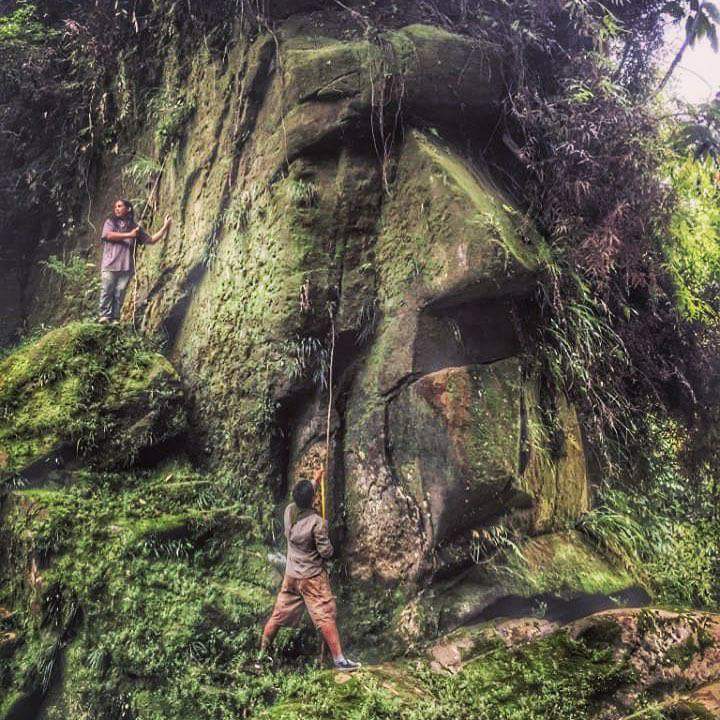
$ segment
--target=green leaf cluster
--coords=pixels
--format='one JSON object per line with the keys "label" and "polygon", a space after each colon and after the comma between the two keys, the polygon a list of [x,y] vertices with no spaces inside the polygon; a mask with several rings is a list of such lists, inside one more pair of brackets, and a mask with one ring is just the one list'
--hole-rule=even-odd
{"label": "green leaf cluster", "polygon": [[35,46],[40,46],[44,43],[58,36],[58,32],[39,21],[37,8],[33,2],[19,2],[14,10],[6,15],[0,16],[0,42],[6,46],[16,44]]}
{"label": "green leaf cluster", "polygon": [[718,294],[720,290],[720,183],[718,179],[718,165],[710,158],[675,157],[667,166],[667,176],[675,192],[677,200],[669,227],[669,234],[663,244],[667,269],[674,281],[678,307],[686,318],[708,322],[716,321],[718,310]]}

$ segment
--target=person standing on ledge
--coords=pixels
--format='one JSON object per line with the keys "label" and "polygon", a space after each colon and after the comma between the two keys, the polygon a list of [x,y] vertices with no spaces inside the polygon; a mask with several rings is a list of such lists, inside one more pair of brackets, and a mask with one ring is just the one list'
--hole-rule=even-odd
{"label": "person standing on ledge", "polygon": [[132,204],[127,200],[119,199],[114,204],[113,214],[104,222],[101,239],[103,246],[101,269],[100,323],[115,323],[119,321],[126,290],[135,272],[134,256],[136,243],[153,244],[166,236],[172,223],[171,217],[167,214],[162,228],[150,237],[134,220]]}
{"label": "person standing on ledge", "polygon": [[318,479],[317,475],[314,483],[303,479],[294,486],[292,493],[293,502],[285,510],[284,525],[287,542],[287,560],[285,574],[272,614],[264,628],[261,644],[260,659],[266,656],[270,646],[280,626],[295,626],[306,607],[315,626],[321,633],[332,655],[335,668],[346,671],[357,670],[361,665],[348,659],[344,656],[336,623],[336,603],[323,561],[333,556],[333,548],[328,536],[327,522],[312,508]]}

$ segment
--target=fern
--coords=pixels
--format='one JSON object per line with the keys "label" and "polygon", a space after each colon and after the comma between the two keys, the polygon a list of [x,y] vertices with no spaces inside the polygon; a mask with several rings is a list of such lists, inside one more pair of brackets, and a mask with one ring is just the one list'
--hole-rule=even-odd
{"label": "fern", "polygon": [[125,166],[122,171],[123,179],[135,185],[143,187],[149,185],[161,171],[162,167],[159,162],[148,156],[138,156]]}

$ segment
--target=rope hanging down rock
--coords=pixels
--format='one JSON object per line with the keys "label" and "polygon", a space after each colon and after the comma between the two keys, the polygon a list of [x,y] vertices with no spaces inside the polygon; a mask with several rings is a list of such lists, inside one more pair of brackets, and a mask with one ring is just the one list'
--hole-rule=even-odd
{"label": "rope hanging down rock", "polygon": [[326,420],[325,466],[324,471],[321,476],[320,486],[321,500],[321,512],[323,520],[327,520],[327,504],[326,499],[327,495],[326,484],[326,479],[329,475],[330,459],[331,416],[332,412],[333,386],[334,357],[335,345],[335,327],[333,309],[332,305],[328,304],[328,311],[330,319],[331,335],[331,344],[328,383],[328,400]]}
{"label": "rope hanging down rock", "polygon": [[[132,319],[133,329],[136,330],[136,318],[137,300],[138,286],[137,265],[136,265],[138,245],[137,240],[133,243],[133,267],[134,271],[133,286],[132,313]],[[166,155],[162,163],[159,171],[144,205],[142,213],[138,221],[138,226],[140,226],[145,217],[147,210],[151,205],[160,183],[168,156]]]}

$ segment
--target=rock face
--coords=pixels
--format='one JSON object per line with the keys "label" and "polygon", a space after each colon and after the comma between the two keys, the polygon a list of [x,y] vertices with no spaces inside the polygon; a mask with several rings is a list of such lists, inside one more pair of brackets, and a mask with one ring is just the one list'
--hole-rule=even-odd
{"label": "rock face", "polygon": [[[420,582],[467,564],[471,533],[506,520],[534,533],[560,528],[587,509],[588,481],[582,434],[574,409],[523,368],[521,328],[531,326],[537,312],[533,301],[542,244],[519,207],[498,185],[478,146],[497,159],[503,154],[491,132],[501,108],[503,66],[492,48],[432,26],[410,25],[369,40],[334,25],[321,13],[289,16],[272,35],[238,36],[225,64],[207,56],[197,57],[178,92],[189,111],[164,158],[155,204],[174,215],[177,224],[168,241],[145,251],[140,260],[137,293],[125,309],[146,332],[162,334],[191,400],[195,447],[254,483],[258,478],[278,497],[324,461],[328,376],[333,379],[330,419],[331,500],[334,525],[347,536],[346,559],[355,578]],[[142,193],[122,172],[137,159],[123,155],[106,163],[91,209],[96,228],[114,197]],[[136,156],[152,155],[158,129],[151,122],[132,150]],[[166,91],[180,86],[177,66],[166,64]],[[36,322],[49,313],[40,301],[33,310]],[[91,232],[80,242],[89,248],[97,242]]]}

